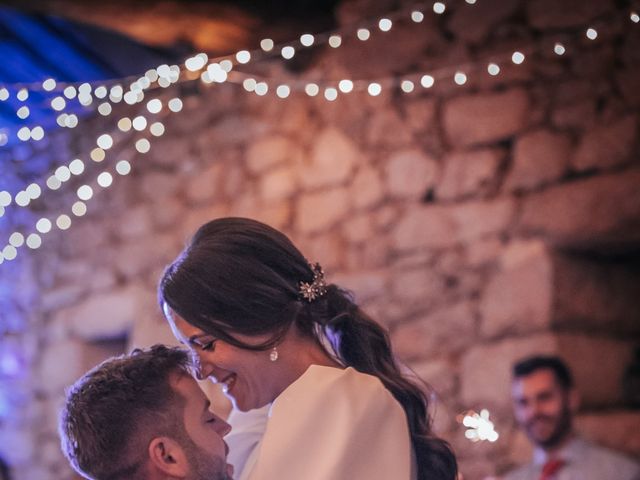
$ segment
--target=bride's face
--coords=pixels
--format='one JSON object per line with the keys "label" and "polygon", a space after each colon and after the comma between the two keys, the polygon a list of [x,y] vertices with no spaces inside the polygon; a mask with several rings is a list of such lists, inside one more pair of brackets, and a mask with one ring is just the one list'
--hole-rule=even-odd
{"label": "bride's face", "polygon": [[[209,378],[215,383],[221,383],[224,392],[239,410],[246,411],[261,407],[273,401],[286,387],[283,361],[270,362],[270,351],[256,351],[239,348],[213,336],[190,324],[176,313],[165,307],[165,315],[176,338],[190,349],[199,379]],[[250,337],[239,335],[233,335],[239,340],[245,343],[258,345],[266,341],[268,337]]]}

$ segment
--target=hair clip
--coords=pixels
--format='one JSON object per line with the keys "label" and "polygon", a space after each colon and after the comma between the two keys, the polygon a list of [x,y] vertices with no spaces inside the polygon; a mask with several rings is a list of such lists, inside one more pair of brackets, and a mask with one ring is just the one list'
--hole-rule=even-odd
{"label": "hair clip", "polygon": [[310,262],[310,266],[314,274],[314,278],[311,283],[305,282],[299,282],[299,295],[308,302],[311,302],[327,293],[327,289],[324,277],[324,273],[319,263],[311,264]]}

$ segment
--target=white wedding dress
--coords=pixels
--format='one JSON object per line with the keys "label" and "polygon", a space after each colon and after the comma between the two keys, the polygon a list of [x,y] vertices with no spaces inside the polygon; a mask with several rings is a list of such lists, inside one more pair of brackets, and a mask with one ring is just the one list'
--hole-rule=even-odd
{"label": "white wedding dress", "polygon": [[343,369],[313,365],[269,406],[248,413],[232,414],[230,421],[234,429],[226,438],[231,450],[229,460],[235,467],[234,479],[242,480],[416,480],[416,469],[406,416],[402,407],[376,377],[358,372],[352,368]]}

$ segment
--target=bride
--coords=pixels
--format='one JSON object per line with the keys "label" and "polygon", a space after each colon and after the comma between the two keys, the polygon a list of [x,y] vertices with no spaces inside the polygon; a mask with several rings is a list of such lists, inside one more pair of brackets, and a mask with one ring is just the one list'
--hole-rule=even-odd
{"label": "bride", "polygon": [[425,393],[401,373],[394,359],[386,332],[354,303],[349,295],[337,286],[326,282],[320,264],[310,264],[285,235],[260,222],[241,218],[222,218],[201,226],[188,246],[165,271],[159,284],[159,302],[175,335],[192,353],[198,377],[220,383],[237,410],[245,412],[261,408],[266,412],[264,431],[254,444],[242,447],[245,464],[235,470],[238,480],[406,480],[454,480],[457,473],[456,460],[449,446],[431,433]]}

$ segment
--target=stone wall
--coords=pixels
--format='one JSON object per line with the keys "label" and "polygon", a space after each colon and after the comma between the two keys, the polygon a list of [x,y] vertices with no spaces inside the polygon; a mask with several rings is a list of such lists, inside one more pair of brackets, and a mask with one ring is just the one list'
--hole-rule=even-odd
{"label": "stone wall", "polygon": [[[330,102],[295,92],[287,99],[249,94],[235,84],[166,89],[163,99],[183,94],[184,111],[163,118],[167,134],[152,141],[151,152],[138,155],[131,145],[141,133],[118,133],[113,119],[136,115],[136,107],[117,106],[109,119],[93,118],[72,134],[55,135],[43,149],[52,168],[76,156],[87,158],[106,122],[116,141],[105,162],[87,167],[89,179],[124,157],[132,162],[132,173],[97,192],[85,217],[74,219],[70,231],[49,233],[39,251],[22,250],[15,263],[0,265],[0,282],[12,292],[2,297],[6,319],[16,324],[3,330],[3,340],[16,343],[24,373],[0,378],[14,413],[0,420],[0,451],[15,467],[18,480],[71,478],[57,447],[56,416],[64,387],[99,359],[132,346],[172,340],[155,303],[155,286],[164,265],[171,260],[198,225],[215,217],[230,215],[255,217],[287,232],[311,260],[322,262],[329,280],[353,290],[363,306],[389,329],[398,356],[434,388],[438,398],[435,426],[455,447],[465,478],[472,480],[503,471],[528,457],[528,443],[512,424],[509,402],[509,368],[514,360],[534,352],[562,353],[574,370],[584,407],[577,424],[589,437],[632,453],[640,453],[637,431],[628,430],[640,413],[626,407],[621,381],[639,339],[640,169],[638,151],[639,29],[613,1],[481,0],[477,4],[455,3],[440,17],[427,10],[423,24],[399,24],[387,33],[374,33],[368,42],[346,41],[342,48],[317,51],[301,78],[308,80],[393,77],[411,71],[453,72],[461,65],[472,65],[466,85],[456,86],[448,75],[432,88],[407,94],[388,88],[377,98],[357,91]],[[469,443],[455,417],[465,410],[488,408],[501,436],[497,443]],[[55,216],[72,203],[78,178],[61,193],[38,202],[21,217],[14,215],[2,227],[4,231],[43,215]],[[395,2],[352,1],[342,4],[337,17],[343,26],[368,13],[376,16],[395,6]],[[529,52],[523,65],[501,63],[501,75],[490,77],[485,64],[517,48]],[[263,76],[295,78],[279,61],[259,64]],[[10,165],[17,171],[39,154],[37,148]],[[582,32],[593,23],[599,33],[598,41],[588,41]],[[562,39],[568,50],[562,58],[552,53],[553,43]]]}

